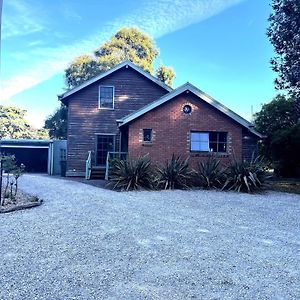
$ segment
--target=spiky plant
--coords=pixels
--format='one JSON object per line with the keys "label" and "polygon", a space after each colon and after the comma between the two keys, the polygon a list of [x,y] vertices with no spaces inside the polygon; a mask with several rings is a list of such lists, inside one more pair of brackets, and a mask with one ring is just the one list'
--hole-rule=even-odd
{"label": "spiky plant", "polygon": [[267,169],[267,166],[264,159],[260,157],[256,157],[258,158],[253,159],[249,162],[247,161],[239,161],[234,158],[230,165],[227,168],[225,172],[227,178],[222,188],[222,190],[226,189],[235,191],[240,192],[245,192],[252,193],[262,188],[264,182],[267,177],[266,173]]}
{"label": "spiky plant", "polygon": [[195,179],[196,185],[198,185],[201,187],[209,189],[212,188],[221,188],[224,183],[224,169],[221,167],[220,162],[215,156],[209,156],[209,158],[205,161],[198,162],[196,171],[195,172]]}
{"label": "spiky plant", "polygon": [[126,160],[114,159],[112,168],[111,177],[109,185],[114,189],[126,190],[127,191],[132,190],[147,189],[151,189],[153,186],[153,174],[151,165],[150,160],[148,156],[139,157],[137,160]]}
{"label": "spiky plant", "polygon": [[156,180],[158,188],[169,189],[185,189],[191,186],[192,171],[188,170],[188,159],[182,160],[180,156],[176,157],[173,153],[171,160],[166,160],[164,167],[157,167],[157,175]]}

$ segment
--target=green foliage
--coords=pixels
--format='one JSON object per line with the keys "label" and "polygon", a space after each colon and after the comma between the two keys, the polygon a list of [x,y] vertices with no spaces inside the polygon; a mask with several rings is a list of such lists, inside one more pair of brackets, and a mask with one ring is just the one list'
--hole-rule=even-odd
{"label": "green foliage", "polygon": [[135,160],[124,160],[114,159],[112,168],[111,177],[111,182],[108,184],[114,188],[112,189],[117,189],[129,191],[129,190],[150,189],[153,187],[153,169],[152,171],[150,160],[148,156],[139,157],[135,162]]}
{"label": "green foliage", "polygon": [[13,139],[24,138],[38,138],[36,139],[45,138],[49,138],[48,134],[46,130],[39,130],[32,128],[25,118],[26,111],[14,106],[6,106],[0,105],[0,138],[9,138]]}
{"label": "green foliage", "polygon": [[287,98],[282,95],[278,95],[274,100],[267,104],[264,104],[260,112],[255,114],[255,126],[258,131],[266,135],[266,137],[263,141],[262,154],[273,163],[276,173],[283,176],[296,176],[296,174],[300,174],[300,168],[298,163],[299,152],[299,148],[297,143],[298,129],[299,128],[300,110],[298,105],[294,98]]}
{"label": "green foliage", "polygon": [[89,55],[83,55],[78,57],[77,57],[73,60],[65,71],[65,79],[66,85],[70,88],[72,88],[81,84],[87,80],[97,75],[103,71],[101,68],[100,64],[96,61],[94,57]]}
{"label": "green foliage", "polygon": [[45,140],[49,139],[49,133],[48,129],[44,128],[40,128],[38,129],[32,128],[32,132],[31,137],[33,139],[45,139]]}
{"label": "green foliage", "polygon": [[299,123],[289,128],[276,131],[276,135],[272,138],[271,143],[271,153],[274,163],[275,173],[282,176],[289,177],[300,177],[300,123]]}
{"label": "green foliage", "polygon": [[214,156],[210,156],[206,161],[202,162],[198,162],[197,167],[196,173],[195,174],[196,184],[202,187],[210,189],[211,188],[221,188],[224,183],[224,171],[220,165],[220,160],[216,159],[216,157]]}
{"label": "green foliage", "polygon": [[0,108],[0,132],[1,138],[30,138],[31,133],[30,130],[30,126],[28,122],[26,121],[25,116],[26,111],[21,109],[17,107],[10,106],[6,107],[1,105]]}
{"label": "green foliage", "polygon": [[167,160],[163,167],[158,167],[157,170],[156,180],[158,188],[169,189],[176,189],[187,188],[191,186],[191,181],[193,173],[188,168],[188,159],[184,160],[181,159],[180,156],[176,157],[173,153],[171,160]]}
{"label": "green foliage", "polygon": [[20,177],[24,174],[25,170],[25,167],[22,163],[19,167],[16,162],[15,157],[14,155],[5,155],[0,157],[2,161],[2,170],[1,170],[0,174],[1,178],[0,181],[2,184],[3,180],[3,172],[4,170],[6,174],[5,178],[6,180],[2,196],[2,187],[1,185],[0,200],[0,206],[4,205],[4,198],[8,198],[9,200],[13,202],[14,201],[18,191],[18,181]]}
{"label": "green foliage", "polygon": [[166,84],[171,86],[174,78],[175,77],[175,73],[172,67],[168,67],[166,66],[160,65],[156,71],[156,77]]}
{"label": "green foliage", "polygon": [[277,95],[271,102],[263,105],[261,111],[254,115],[255,127],[259,132],[268,136],[271,136],[278,130],[286,129],[291,127],[297,123],[300,116],[300,110],[294,98],[288,98],[283,95]]}
{"label": "green foliage", "polygon": [[16,167],[16,163],[15,156],[13,155],[3,155],[2,158],[2,162],[3,170],[7,173],[11,173]]}
{"label": "green foliage", "polygon": [[150,73],[153,72],[153,68],[152,63],[159,53],[151,37],[137,28],[121,28],[113,37],[102,45],[99,49],[95,51],[95,55],[99,64],[104,66],[106,70],[111,68],[117,64],[124,60],[129,60],[143,68],[146,71]]}
{"label": "green foliage", "polygon": [[271,64],[274,71],[278,73],[278,77],[275,82],[277,89],[285,89],[289,91],[297,97],[300,102],[300,50],[299,52],[300,45],[300,41],[299,37],[300,33],[300,0],[273,0],[272,5],[273,11],[269,18],[270,23],[267,34],[277,54],[271,61]]}
{"label": "green foliage", "polygon": [[239,161],[235,159],[231,162],[229,166],[225,169],[226,180],[222,188],[222,190],[226,189],[235,191],[240,192],[245,192],[252,193],[262,188],[263,183],[266,178],[266,162],[260,157],[251,160],[250,162],[246,161]]}
{"label": "green foliage", "polygon": [[67,116],[68,112],[66,106],[62,104],[53,114],[46,119],[44,127],[45,128],[49,130],[49,134],[51,138],[58,139],[66,139],[67,137]]}
{"label": "green foliage", "polygon": [[[74,88],[89,79],[110,69],[124,60],[129,60],[136,64],[149,73],[154,73],[153,64],[159,53],[159,52],[152,38],[137,28],[129,28],[125,27],[120,29],[112,38],[103,44],[95,51],[93,56],[89,55],[85,55],[78,57],[73,60],[65,71],[65,81],[68,89]],[[157,77],[164,82],[171,84],[175,74],[171,68],[161,66]]]}

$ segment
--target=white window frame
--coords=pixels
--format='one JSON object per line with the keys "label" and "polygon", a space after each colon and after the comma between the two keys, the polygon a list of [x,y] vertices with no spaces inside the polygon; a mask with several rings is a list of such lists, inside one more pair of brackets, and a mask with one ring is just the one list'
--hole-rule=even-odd
{"label": "white window frame", "polygon": [[[106,85],[99,85],[98,96],[98,108],[101,109],[114,110],[114,106],[115,92],[115,88],[114,86]],[[112,88],[113,95],[112,100],[112,107],[101,107],[101,87]]]}

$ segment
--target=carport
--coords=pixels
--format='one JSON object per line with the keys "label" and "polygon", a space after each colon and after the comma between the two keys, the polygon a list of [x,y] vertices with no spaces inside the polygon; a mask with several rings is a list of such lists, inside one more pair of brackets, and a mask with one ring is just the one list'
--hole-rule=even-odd
{"label": "carport", "polygon": [[66,140],[59,141],[47,140],[23,139],[4,139],[0,141],[0,148],[2,153],[8,155],[14,155],[18,164],[24,163],[26,172],[35,173],[47,173],[51,175],[56,175],[61,173],[60,162],[66,160]]}

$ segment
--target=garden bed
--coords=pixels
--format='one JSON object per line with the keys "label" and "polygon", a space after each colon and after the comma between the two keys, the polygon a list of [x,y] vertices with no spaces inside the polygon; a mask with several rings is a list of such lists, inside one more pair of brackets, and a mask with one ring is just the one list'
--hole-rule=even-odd
{"label": "garden bed", "polygon": [[5,198],[4,201],[4,205],[0,207],[0,213],[6,213],[18,210],[20,210],[35,207],[40,205],[44,202],[42,200],[35,196],[31,196],[27,194],[20,192],[18,192],[18,193],[12,201],[10,198]]}
{"label": "garden bed", "polygon": [[266,183],[266,187],[269,191],[270,190],[289,193],[300,194],[300,178],[283,178],[271,177]]}

